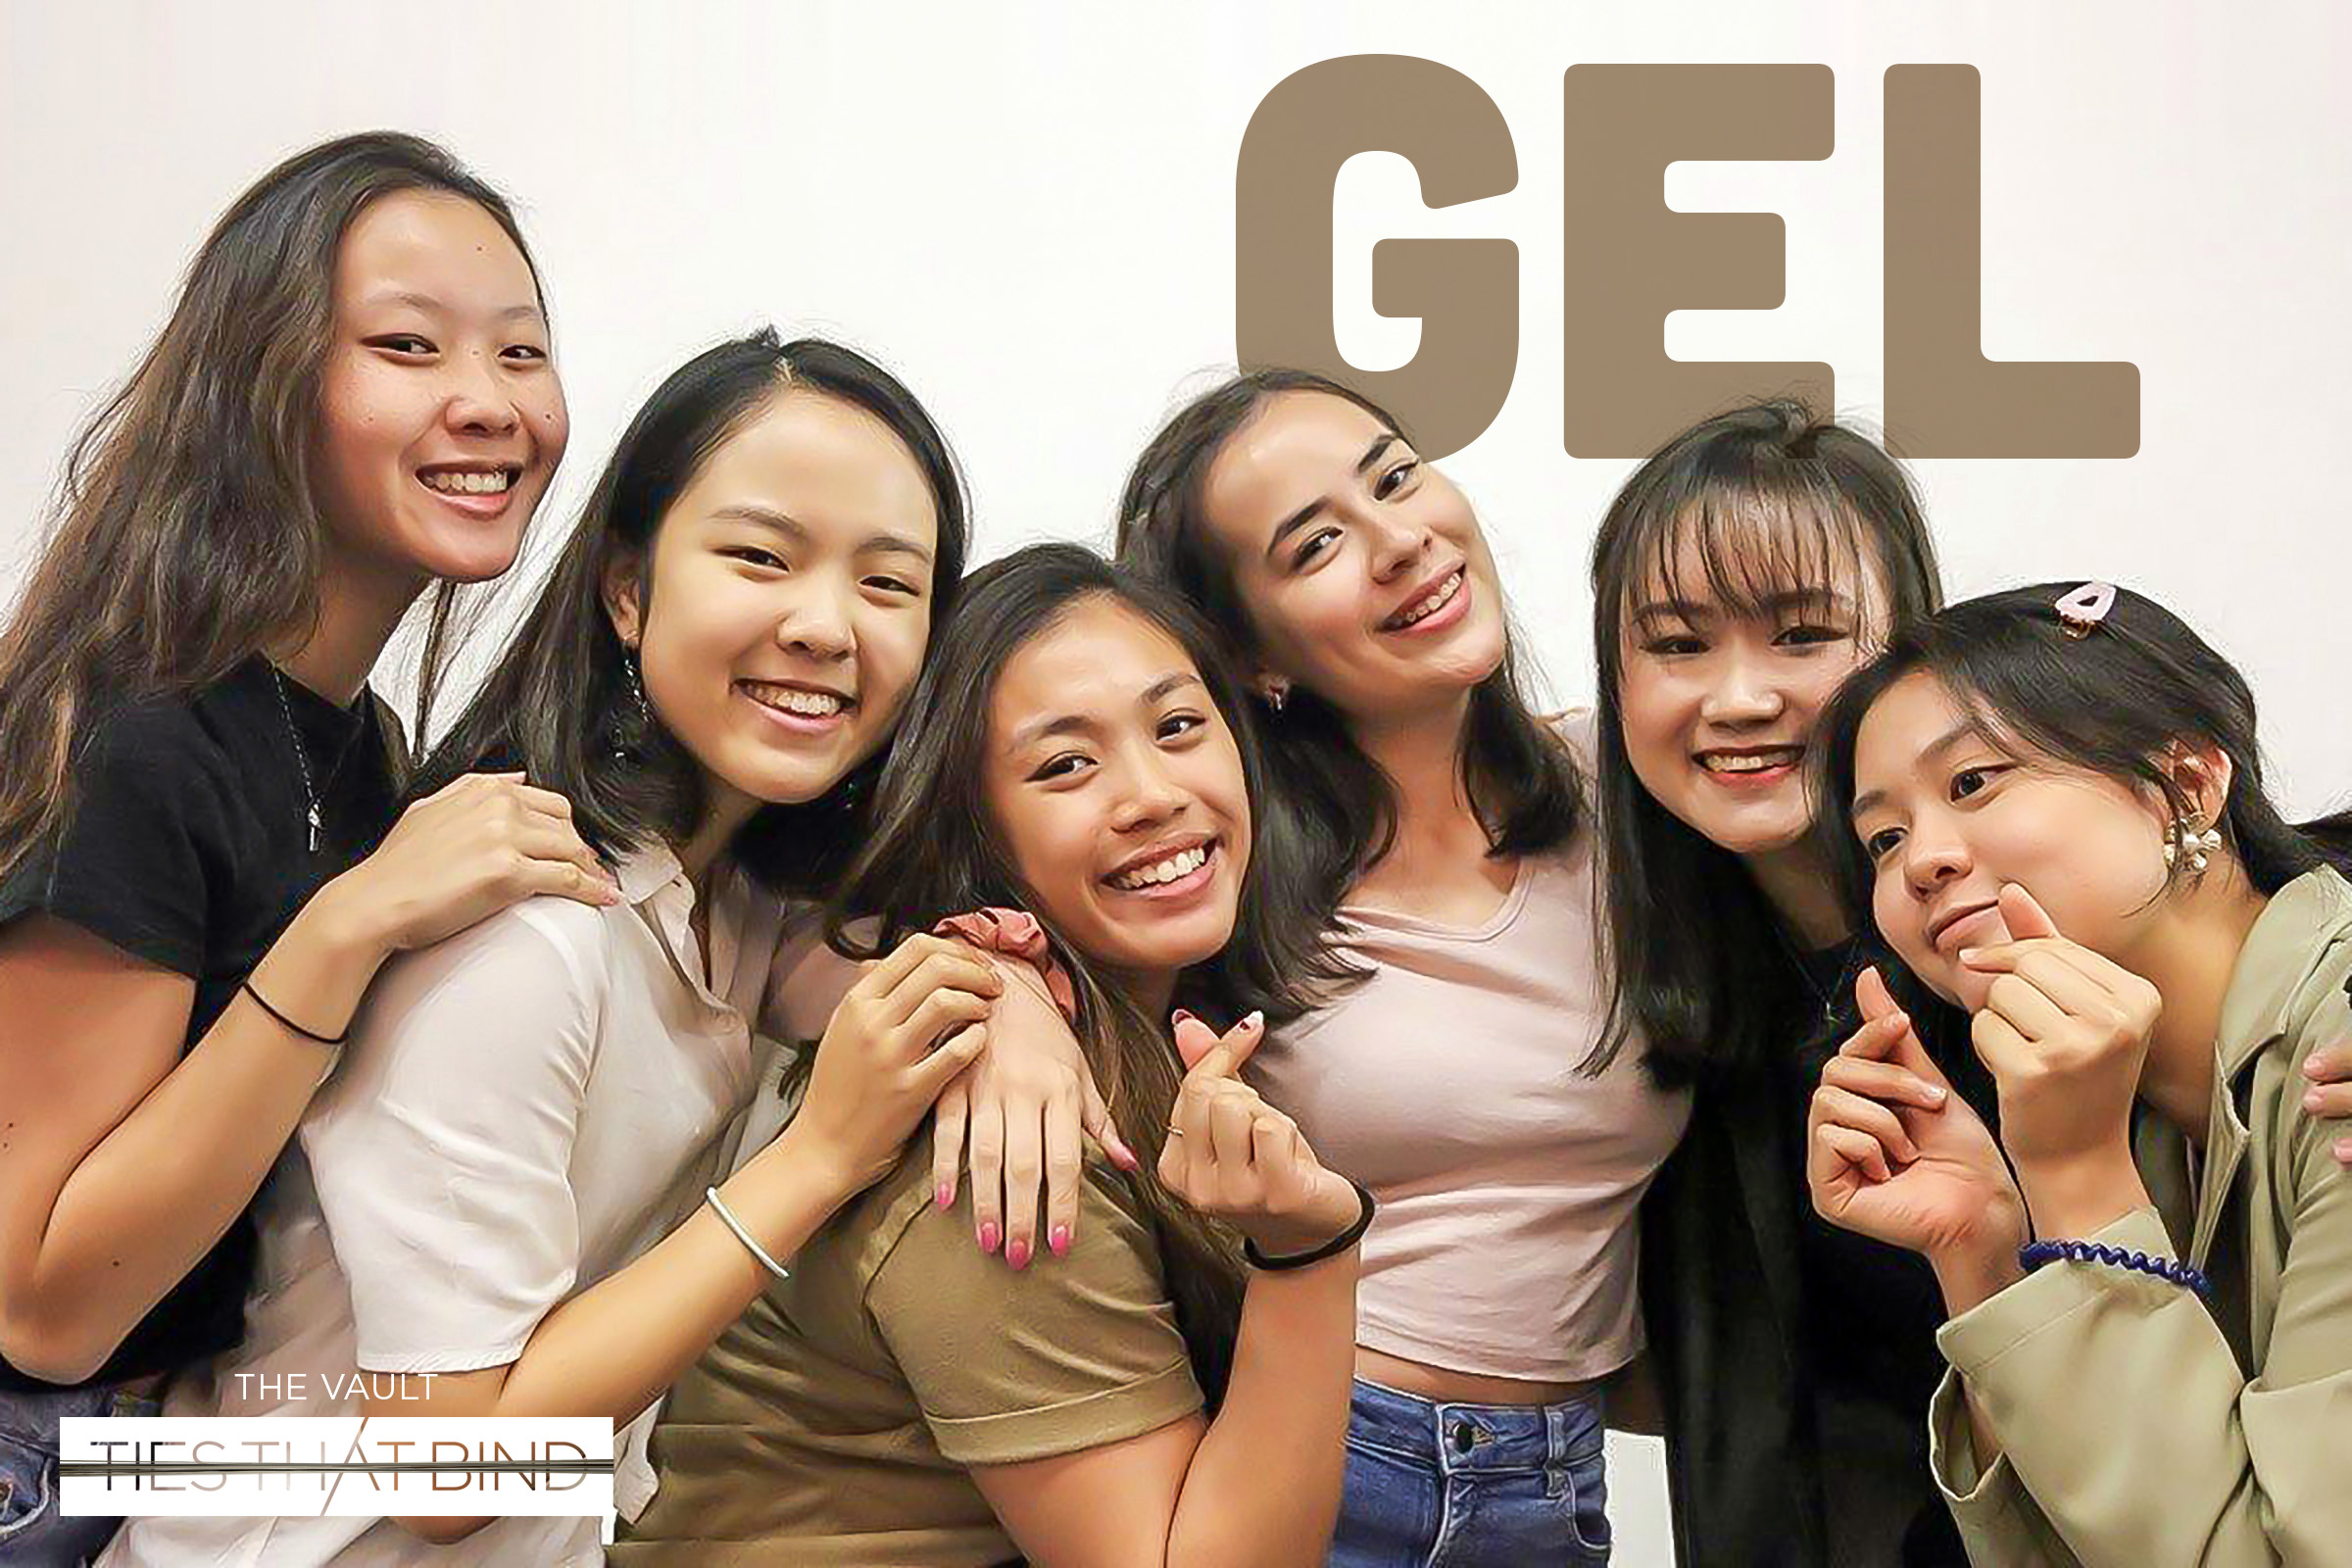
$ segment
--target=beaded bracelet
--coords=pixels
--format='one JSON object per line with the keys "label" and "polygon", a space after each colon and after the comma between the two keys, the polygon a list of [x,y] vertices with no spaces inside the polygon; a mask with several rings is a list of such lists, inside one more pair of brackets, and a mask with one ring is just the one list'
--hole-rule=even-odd
{"label": "beaded bracelet", "polygon": [[2042,1264],[2063,1258],[2079,1262],[2096,1262],[2141,1272],[2195,1291],[2199,1297],[2211,1297],[2211,1284],[2203,1272],[2185,1262],[2153,1256],[2147,1253],[2085,1241],[2064,1240],[2034,1241],[2020,1248],[2018,1254],[2020,1266],[2030,1271]]}

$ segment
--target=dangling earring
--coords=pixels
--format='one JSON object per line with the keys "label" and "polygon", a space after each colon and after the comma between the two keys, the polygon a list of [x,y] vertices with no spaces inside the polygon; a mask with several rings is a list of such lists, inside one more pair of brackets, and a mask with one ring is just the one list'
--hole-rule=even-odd
{"label": "dangling earring", "polygon": [[2220,849],[2223,840],[2217,828],[2200,828],[2192,818],[2177,814],[2166,826],[2163,851],[2165,863],[2169,871],[2184,856],[2191,875],[2202,874],[2208,867],[2212,854]]}
{"label": "dangling earring", "polygon": [[644,744],[652,732],[653,720],[639,672],[637,649],[623,644],[621,662],[624,685],[628,694],[626,702],[612,715],[609,726],[612,737],[612,755],[616,760],[631,760],[644,756]]}
{"label": "dangling earring", "polygon": [[1264,698],[1271,710],[1277,713],[1282,712],[1286,706],[1290,688],[1287,681],[1276,679],[1268,682],[1263,691]]}

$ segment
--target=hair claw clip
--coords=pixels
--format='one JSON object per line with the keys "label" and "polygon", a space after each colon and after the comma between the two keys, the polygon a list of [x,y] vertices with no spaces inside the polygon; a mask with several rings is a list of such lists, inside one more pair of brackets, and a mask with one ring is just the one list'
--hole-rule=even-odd
{"label": "hair claw clip", "polygon": [[2115,601],[2117,590],[2112,583],[2092,581],[2085,584],[2055,601],[2055,608],[2066,635],[2076,639],[2084,638],[2104,621]]}

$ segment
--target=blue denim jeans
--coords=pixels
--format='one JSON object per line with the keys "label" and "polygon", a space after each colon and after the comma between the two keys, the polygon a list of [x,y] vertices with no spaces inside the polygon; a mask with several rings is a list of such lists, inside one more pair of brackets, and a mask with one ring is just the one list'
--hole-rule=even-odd
{"label": "blue denim jeans", "polygon": [[64,1517],[57,1509],[57,1468],[61,1419],[70,1416],[154,1416],[161,1409],[156,1401],[120,1389],[75,1388],[33,1392],[0,1391],[0,1563],[9,1568],[78,1568],[112,1538],[122,1521],[112,1516]]}
{"label": "blue denim jeans", "polygon": [[1610,1535],[1605,1510],[1603,1425],[1600,1400],[1526,1406],[1438,1403],[1358,1379],[1353,1388],[1343,1502],[1329,1562],[1333,1568],[1461,1568],[1492,1564],[1517,1568],[1608,1563]]}

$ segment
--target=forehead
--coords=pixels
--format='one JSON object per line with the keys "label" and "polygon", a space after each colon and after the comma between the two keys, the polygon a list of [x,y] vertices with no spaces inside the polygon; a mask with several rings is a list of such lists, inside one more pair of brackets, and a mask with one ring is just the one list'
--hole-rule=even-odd
{"label": "forehead", "polygon": [[706,458],[673,510],[704,514],[726,506],[754,506],[784,514],[813,534],[853,533],[861,539],[877,528],[905,535],[919,544],[934,545],[938,520],[929,486],[912,453],[887,425],[864,410],[823,394],[785,389],[750,411]]}
{"label": "forehead", "polygon": [[1008,658],[991,696],[991,735],[1002,744],[1019,727],[1037,718],[1068,714],[1103,718],[1133,710],[1147,690],[1172,671],[1199,674],[1192,659],[1180,643],[1156,624],[1115,599],[1097,594],[1079,602],[1022,645]]}
{"label": "forehead", "polygon": [[338,307],[352,308],[375,298],[404,292],[431,297],[454,309],[489,312],[538,304],[538,292],[527,263],[504,227],[480,205],[448,192],[394,191],[368,203],[347,227],[337,253],[335,279]]}
{"label": "forehead", "polygon": [[1698,496],[1633,545],[1637,559],[1627,578],[1627,609],[1677,601],[1748,615],[1792,594],[1837,595],[1859,607],[1884,608],[1889,600],[1874,551],[1849,513],[1767,494],[1740,493]]}
{"label": "forehead", "polygon": [[1232,514],[1293,511],[1330,485],[1335,476],[1348,476],[1369,446],[1388,429],[1378,417],[1348,399],[1323,392],[1294,389],[1269,394],[1226,440],[1206,470],[1204,494],[1212,518],[1223,519]]}
{"label": "forehead", "polygon": [[1972,714],[1938,677],[1925,670],[1914,670],[1897,679],[1873,703],[1861,720],[1855,735],[1854,765],[1856,792],[1873,787],[1871,780],[1886,780],[1908,770],[1930,747],[1972,719]]}

